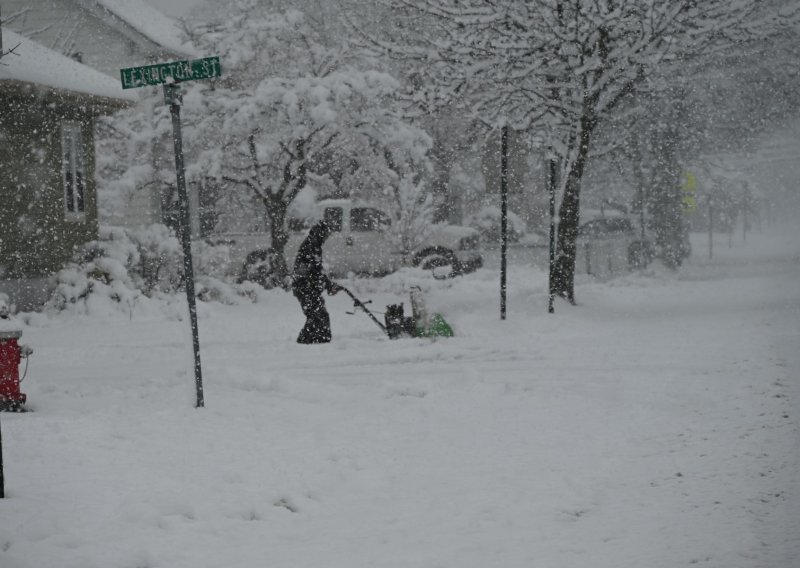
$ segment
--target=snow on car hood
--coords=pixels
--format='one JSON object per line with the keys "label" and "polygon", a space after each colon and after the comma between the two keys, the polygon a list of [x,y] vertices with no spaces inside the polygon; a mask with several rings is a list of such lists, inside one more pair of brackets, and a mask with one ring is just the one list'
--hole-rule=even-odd
{"label": "snow on car hood", "polygon": [[428,240],[435,244],[452,248],[457,248],[462,239],[479,236],[478,231],[470,227],[454,225],[447,225],[443,224],[440,228],[437,228]]}

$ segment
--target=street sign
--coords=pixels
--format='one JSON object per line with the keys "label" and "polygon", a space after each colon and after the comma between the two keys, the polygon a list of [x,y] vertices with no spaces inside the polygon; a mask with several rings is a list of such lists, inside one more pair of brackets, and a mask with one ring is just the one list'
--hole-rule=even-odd
{"label": "street sign", "polygon": [[189,201],[186,188],[180,113],[182,102],[181,89],[179,83],[193,80],[214,78],[221,76],[220,58],[215,56],[191,61],[181,61],[129,68],[120,70],[122,88],[127,89],[148,86],[163,85],[166,104],[169,106],[172,119],[176,169],[176,179],[180,216],[180,237],[183,253],[184,276],[193,346],[196,395],[196,408],[204,407],[204,400],[199,337],[190,234],[190,222]]}
{"label": "street sign", "polygon": [[123,89],[126,89],[203,79],[207,79],[221,76],[220,58],[215,56],[206,58],[188,61],[180,61],[121,69],[120,72]]}

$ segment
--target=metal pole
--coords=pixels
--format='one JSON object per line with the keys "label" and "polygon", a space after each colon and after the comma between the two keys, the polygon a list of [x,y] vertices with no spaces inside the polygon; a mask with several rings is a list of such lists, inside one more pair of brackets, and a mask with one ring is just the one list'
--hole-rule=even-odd
{"label": "metal pole", "polygon": [[191,236],[188,195],[186,190],[180,114],[180,107],[182,100],[179,85],[172,83],[164,85],[165,102],[169,105],[172,119],[178,196],[179,206],[181,240],[183,253],[183,261],[186,293],[188,304],[192,337],[196,391],[196,408],[204,407],[201,363],[200,358],[196,303],[191,248]]}
{"label": "metal pole", "polygon": [[549,267],[548,288],[549,292],[548,307],[548,313],[554,313],[554,299],[555,295],[554,290],[555,252],[555,237],[556,233],[555,220],[555,193],[557,164],[555,159],[552,155],[549,159],[548,171],[549,213],[550,217],[549,236]]}
{"label": "metal pole", "polygon": [[749,194],[747,186],[744,187],[743,194],[743,242],[746,242],[746,237],[748,222],[748,212],[749,198]]}
{"label": "metal pole", "polygon": [[500,171],[501,177],[500,181],[501,193],[501,280],[500,285],[501,293],[500,316],[502,321],[506,319],[507,266],[507,232],[508,180],[508,126],[504,124],[501,134],[501,166]]}

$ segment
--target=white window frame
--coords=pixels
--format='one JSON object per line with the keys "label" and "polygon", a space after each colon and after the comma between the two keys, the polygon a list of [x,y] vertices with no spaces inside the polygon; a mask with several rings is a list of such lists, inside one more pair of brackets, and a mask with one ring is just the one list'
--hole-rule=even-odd
{"label": "white window frame", "polygon": [[66,220],[81,221],[85,219],[86,209],[86,182],[83,137],[80,123],[74,122],[64,122],[61,129],[62,153],[62,175],[64,202],[64,211]]}

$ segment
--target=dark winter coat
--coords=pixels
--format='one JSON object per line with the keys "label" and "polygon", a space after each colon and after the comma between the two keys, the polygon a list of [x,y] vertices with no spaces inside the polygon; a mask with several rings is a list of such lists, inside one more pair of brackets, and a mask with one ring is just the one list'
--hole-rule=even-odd
{"label": "dark winter coat", "polygon": [[322,246],[331,233],[330,226],[322,220],[312,227],[298,250],[293,269],[293,289],[296,295],[321,295],[324,289],[331,293],[337,287],[324,272],[322,258]]}

